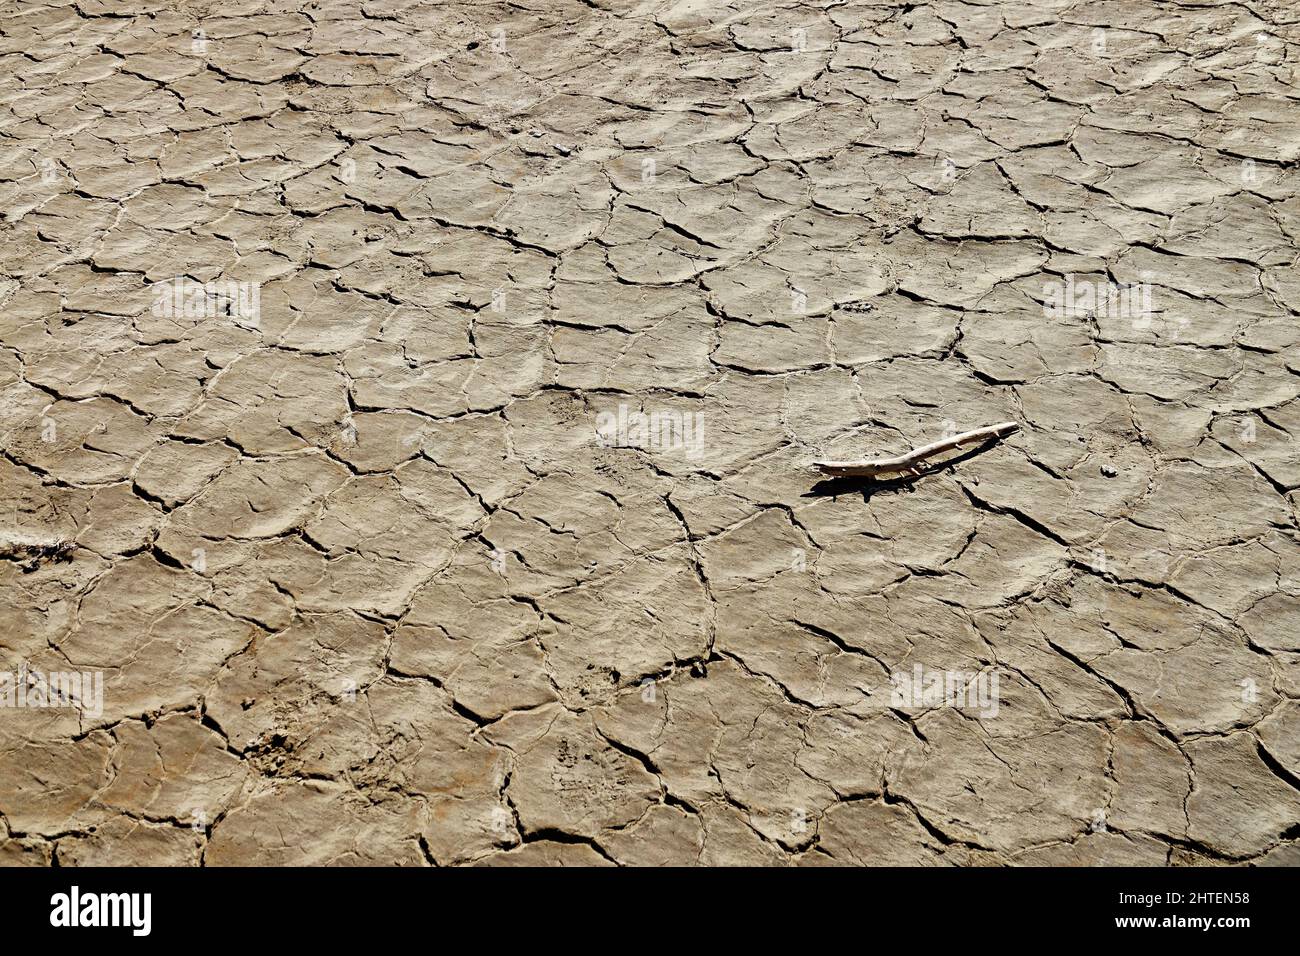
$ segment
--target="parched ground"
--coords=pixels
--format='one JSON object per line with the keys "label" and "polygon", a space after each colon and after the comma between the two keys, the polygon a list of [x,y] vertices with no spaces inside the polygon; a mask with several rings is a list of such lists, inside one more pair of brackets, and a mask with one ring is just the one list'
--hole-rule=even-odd
{"label": "parched ground", "polygon": [[[0,708],[0,854],[7,862],[223,864],[354,863],[1300,863],[1300,454],[1300,198],[1300,14],[1290,2],[770,2],[302,0],[6,0],[0,22],[0,671],[103,673],[102,708]],[[818,482],[812,460],[898,453],[951,432],[1007,420],[1023,427],[1006,442],[911,480]],[[916,670],[998,679],[996,710],[898,704],[889,679]],[[259,315],[177,315],[155,305],[160,282],[261,283]],[[1146,284],[1153,313],[1046,309],[1053,282]],[[640,413],[688,425],[685,443],[637,434]]]}

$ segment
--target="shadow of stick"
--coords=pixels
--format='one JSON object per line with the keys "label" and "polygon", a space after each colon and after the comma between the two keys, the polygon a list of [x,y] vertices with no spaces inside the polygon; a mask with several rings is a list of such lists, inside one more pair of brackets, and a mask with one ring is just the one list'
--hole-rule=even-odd
{"label": "shadow of stick", "polygon": [[905,473],[893,478],[882,478],[874,476],[848,476],[827,478],[817,482],[802,497],[836,497],[840,495],[862,493],[864,503],[878,493],[905,489],[922,478],[948,469],[981,453],[1000,441],[997,437],[973,446],[957,455],[925,465],[918,474]]}

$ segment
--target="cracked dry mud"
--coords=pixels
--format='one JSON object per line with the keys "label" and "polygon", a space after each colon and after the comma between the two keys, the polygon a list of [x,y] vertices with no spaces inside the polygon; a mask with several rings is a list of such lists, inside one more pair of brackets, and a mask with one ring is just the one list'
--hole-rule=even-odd
{"label": "cracked dry mud", "polygon": [[[0,670],[102,671],[102,707],[0,709],[0,855],[6,863],[321,864],[1143,864],[1300,863],[1300,556],[1296,518],[1300,413],[1299,11],[1283,2],[570,2],[11,0],[0,5],[0,544]],[[820,487],[809,462],[901,453],[945,433],[1007,420],[1022,428],[1002,444],[916,479]],[[998,675],[998,712],[893,706],[890,676],[916,668]],[[156,290],[174,277],[260,284],[260,318],[158,314]],[[1154,315],[1045,314],[1045,287],[1065,279],[1150,284]],[[602,443],[598,421],[622,413],[698,415],[699,447]]]}

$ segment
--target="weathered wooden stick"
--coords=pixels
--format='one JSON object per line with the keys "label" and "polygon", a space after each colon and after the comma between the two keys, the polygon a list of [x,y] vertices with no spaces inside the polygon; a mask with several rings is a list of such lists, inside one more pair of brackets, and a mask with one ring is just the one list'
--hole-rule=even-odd
{"label": "weathered wooden stick", "polygon": [[1019,426],[1017,422],[1005,422],[970,431],[923,446],[900,456],[852,462],[815,462],[813,467],[830,476],[870,476],[886,472],[909,471],[917,473],[919,463],[940,453],[966,445],[999,439],[1018,430]]}

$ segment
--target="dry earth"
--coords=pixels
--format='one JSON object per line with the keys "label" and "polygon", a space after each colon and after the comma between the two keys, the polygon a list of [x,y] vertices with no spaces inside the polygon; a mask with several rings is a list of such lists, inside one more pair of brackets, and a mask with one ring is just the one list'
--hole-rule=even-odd
{"label": "dry earth", "polygon": [[[1078,864],[1300,863],[1300,554],[1296,518],[1300,416],[1299,10],[1285,2],[576,2],[10,0],[0,7],[0,668],[13,674],[0,718],[0,856],[23,863]],[[1012,439],[916,478],[819,484],[811,460],[898,453],[952,430],[1019,421]],[[921,669],[997,690],[983,709],[899,700],[890,678]],[[23,689],[64,671],[102,673],[102,701],[85,689],[74,707],[16,706]],[[1054,282],[1143,284],[1123,307],[1048,308]],[[178,275],[205,286],[194,315],[159,292]]]}

